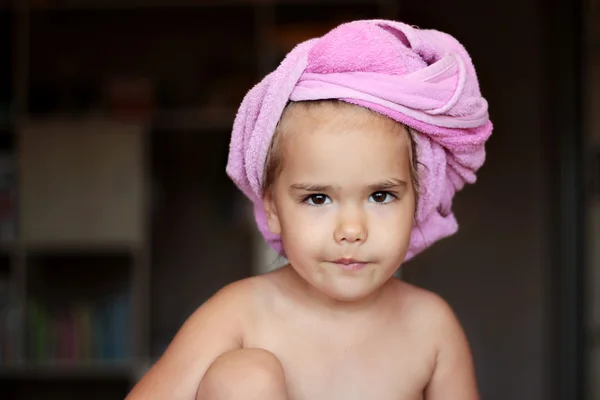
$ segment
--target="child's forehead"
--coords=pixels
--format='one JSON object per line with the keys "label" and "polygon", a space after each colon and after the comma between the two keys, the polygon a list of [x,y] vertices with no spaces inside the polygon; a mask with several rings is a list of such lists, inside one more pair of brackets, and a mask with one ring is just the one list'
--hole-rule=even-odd
{"label": "child's forehead", "polygon": [[297,133],[319,130],[327,130],[343,132],[348,128],[353,128],[360,127],[369,130],[379,130],[399,132],[406,132],[403,125],[385,116],[360,106],[348,103],[324,101],[312,103],[308,102],[304,103],[293,103],[286,110],[282,118],[280,131],[284,132]]}
{"label": "child's forehead", "polygon": [[282,153],[284,182],[326,182],[327,184],[347,188],[365,187],[376,181],[393,177],[407,181],[409,169],[409,147],[405,136],[392,131],[378,128],[371,129],[371,125],[347,124],[342,126],[321,126],[314,130],[309,128],[286,138]]}
{"label": "child's forehead", "polygon": [[[404,171],[406,162],[410,157],[410,141],[407,129],[401,124],[385,116],[359,106],[339,103],[312,103],[308,104],[297,104],[286,110],[286,114],[280,125],[274,148],[282,169],[293,175],[297,174],[322,175],[327,173],[331,181],[341,176],[367,174],[369,170],[372,175],[388,174],[400,169]],[[368,165],[367,170],[360,165]]]}
{"label": "child's forehead", "polygon": [[353,164],[362,160],[370,164],[377,163],[392,163],[401,162],[408,155],[409,141],[404,126],[388,118],[357,106],[347,107],[327,106],[321,107],[308,108],[302,107],[291,111],[289,125],[286,129],[282,155],[285,164],[293,164],[299,167],[310,165],[320,168],[332,167],[335,162],[342,160],[344,164],[350,159]]}

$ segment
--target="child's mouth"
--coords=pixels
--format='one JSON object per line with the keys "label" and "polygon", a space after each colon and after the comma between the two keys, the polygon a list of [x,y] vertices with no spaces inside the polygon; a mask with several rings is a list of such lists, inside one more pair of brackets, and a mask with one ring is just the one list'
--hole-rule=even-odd
{"label": "child's mouth", "polygon": [[369,263],[362,261],[349,258],[343,258],[341,259],[335,260],[333,263],[337,265],[341,268],[345,270],[352,271],[362,269]]}

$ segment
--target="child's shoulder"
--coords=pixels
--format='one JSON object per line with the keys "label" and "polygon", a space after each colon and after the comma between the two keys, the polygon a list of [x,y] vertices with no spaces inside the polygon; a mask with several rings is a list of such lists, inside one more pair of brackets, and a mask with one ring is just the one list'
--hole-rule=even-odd
{"label": "child's shoulder", "polygon": [[222,306],[228,307],[232,311],[237,310],[246,313],[259,309],[264,306],[264,302],[276,295],[278,285],[278,281],[273,272],[265,274],[253,276],[234,281],[227,284],[217,291],[206,303],[217,303]]}
{"label": "child's shoulder", "polygon": [[252,306],[256,300],[259,300],[261,296],[267,288],[271,284],[269,279],[265,279],[265,277],[258,275],[237,280],[229,283],[220,288],[208,301],[217,302],[234,306],[239,306],[245,308]]}
{"label": "child's shoulder", "polygon": [[429,290],[425,289],[404,281],[394,280],[393,290],[393,294],[398,306],[398,311],[405,320],[415,324],[419,327],[428,330],[432,329],[436,332],[440,329],[460,329],[459,323],[453,310],[447,301],[440,295]]}

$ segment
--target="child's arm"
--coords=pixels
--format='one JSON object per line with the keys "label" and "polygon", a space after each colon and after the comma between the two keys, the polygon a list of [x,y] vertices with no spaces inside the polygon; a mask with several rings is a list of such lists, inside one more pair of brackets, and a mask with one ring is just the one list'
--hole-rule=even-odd
{"label": "child's arm", "polygon": [[435,325],[438,346],[435,367],[430,381],[425,391],[425,400],[478,400],[479,398],[471,352],[467,340],[459,322],[450,308],[446,303],[439,299],[436,312]]}
{"label": "child's arm", "polygon": [[248,292],[247,283],[241,281],[229,285],[222,289],[193,313],[183,325],[161,358],[136,385],[128,396],[126,400],[194,400],[201,380],[211,364],[218,356],[228,351],[240,348],[242,344],[242,334],[245,319],[248,315]]}

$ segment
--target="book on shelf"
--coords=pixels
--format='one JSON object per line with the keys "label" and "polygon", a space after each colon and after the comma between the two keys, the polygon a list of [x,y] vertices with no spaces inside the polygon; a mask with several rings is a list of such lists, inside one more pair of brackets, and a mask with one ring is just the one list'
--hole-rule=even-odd
{"label": "book on shelf", "polygon": [[65,307],[50,307],[35,299],[28,300],[25,327],[27,340],[26,347],[26,360],[31,363],[44,365],[52,362],[71,363],[75,365],[84,365],[94,362],[124,361],[130,358],[131,350],[130,305],[128,295],[116,295],[107,297],[93,303],[87,302],[77,302]]}

